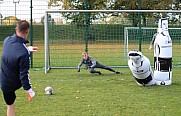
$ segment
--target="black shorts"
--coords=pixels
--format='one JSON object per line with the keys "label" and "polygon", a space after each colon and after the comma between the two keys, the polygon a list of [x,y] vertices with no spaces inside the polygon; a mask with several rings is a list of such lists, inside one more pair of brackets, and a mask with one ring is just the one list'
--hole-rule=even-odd
{"label": "black shorts", "polygon": [[12,105],[14,102],[16,98],[16,96],[15,92],[8,92],[10,93],[3,92],[4,99],[7,105]]}

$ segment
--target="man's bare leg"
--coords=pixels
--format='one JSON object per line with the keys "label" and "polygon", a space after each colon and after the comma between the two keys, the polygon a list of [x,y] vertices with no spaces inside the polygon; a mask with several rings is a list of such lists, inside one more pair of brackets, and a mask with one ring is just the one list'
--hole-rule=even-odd
{"label": "man's bare leg", "polygon": [[11,105],[7,105],[7,116],[15,116],[15,104],[14,103]]}

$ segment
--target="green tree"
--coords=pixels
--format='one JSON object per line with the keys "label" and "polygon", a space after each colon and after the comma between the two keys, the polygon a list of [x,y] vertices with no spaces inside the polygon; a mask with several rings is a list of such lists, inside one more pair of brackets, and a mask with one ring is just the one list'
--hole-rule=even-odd
{"label": "green tree", "polygon": [[[111,9],[118,10],[139,10],[137,9],[146,10],[166,10],[171,9],[172,0],[114,0],[116,1],[112,4]],[[131,20],[132,20],[132,25],[134,26],[138,26],[139,20],[139,15],[141,15],[143,21],[143,25],[146,26],[146,18],[156,16],[156,18],[160,18],[160,14],[156,13],[140,13],[142,14],[136,13],[127,13],[123,16],[125,16]]]}
{"label": "green tree", "polygon": [[0,12],[0,25],[2,25],[2,20],[3,16]]}
{"label": "green tree", "polygon": [[[177,1],[176,2],[174,2],[178,4],[174,5],[178,7],[180,3],[178,2],[179,0],[51,0],[49,3],[49,5],[54,4],[60,4],[60,2],[64,2],[63,3],[62,9],[67,10],[86,10],[84,9],[93,10],[116,10],[136,10],[140,9],[145,10],[165,10],[172,9],[172,7],[173,1]],[[145,25],[146,27],[146,18],[153,17],[157,19],[161,17],[165,17],[168,15],[165,13],[124,13],[125,18],[132,20],[132,25],[134,26],[138,26],[139,22],[139,19],[140,15],[141,15],[144,27]],[[72,19],[74,23],[81,24],[85,24],[85,19],[84,15],[76,14],[73,15],[69,13],[67,13],[67,14],[63,16],[67,17],[65,18]],[[91,24],[91,19],[95,19],[99,14],[91,13],[87,13],[88,21],[89,24]],[[104,17],[108,16],[105,13],[100,14]],[[111,15],[118,16],[121,14],[115,13]]]}
{"label": "green tree", "polygon": [[[99,9],[105,10],[107,7],[107,0],[98,0],[100,1],[92,0],[50,0],[49,5],[56,4],[56,6],[61,6],[62,8],[60,9],[67,10],[101,10]],[[85,24],[89,25],[93,22],[91,21],[94,20],[98,17],[99,13],[63,13],[63,16],[67,19],[73,20],[72,21],[72,23],[77,24],[78,28],[79,27],[85,26]],[[60,4],[62,4],[63,3],[62,7]],[[104,13],[103,16],[105,16]]]}

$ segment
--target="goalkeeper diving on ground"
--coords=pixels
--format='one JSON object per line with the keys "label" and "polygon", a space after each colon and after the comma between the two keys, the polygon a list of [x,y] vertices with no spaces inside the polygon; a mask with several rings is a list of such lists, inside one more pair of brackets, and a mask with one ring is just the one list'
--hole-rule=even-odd
{"label": "goalkeeper diving on ground", "polygon": [[115,73],[116,74],[122,74],[122,72],[116,71],[111,68],[107,66],[105,66],[101,64],[97,61],[93,59],[93,58],[89,56],[87,52],[83,52],[82,55],[82,59],[78,65],[78,72],[80,72],[80,67],[81,69],[82,64],[85,64],[85,68],[87,71],[88,69],[90,73],[99,73],[97,74],[101,75],[103,74],[99,71],[94,70],[95,68],[99,68],[107,70]]}

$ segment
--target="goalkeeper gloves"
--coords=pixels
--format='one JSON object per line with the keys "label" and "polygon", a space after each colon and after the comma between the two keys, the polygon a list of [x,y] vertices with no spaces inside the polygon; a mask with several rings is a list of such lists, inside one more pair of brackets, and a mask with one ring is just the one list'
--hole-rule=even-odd
{"label": "goalkeeper gloves", "polygon": [[86,66],[85,69],[86,70],[91,68],[91,66]]}
{"label": "goalkeeper gloves", "polygon": [[28,102],[29,100],[31,102],[33,97],[35,96],[35,92],[30,88],[29,90],[26,90],[28,98]]}
{"label": "goalkeeper gloves", "polygon": [[93,68],[91,66],[87,66],[88,69]]}
{"label": "goalkeeper gloves", "polygon": [[27,47],[30,52],[36,52],[38,49],[38,47],[28,46],[30,47]]}
{"label": "goalkeeper gloves", "polygon": [[150,45],[149,50],[153,49],[152,48],[152,45]]}

